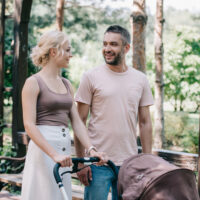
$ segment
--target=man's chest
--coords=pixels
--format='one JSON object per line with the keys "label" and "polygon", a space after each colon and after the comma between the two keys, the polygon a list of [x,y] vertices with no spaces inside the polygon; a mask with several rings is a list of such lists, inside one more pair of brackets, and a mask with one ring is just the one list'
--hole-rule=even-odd
{"label": "man's chest", "polygon": [[124,101],[128,103],[130,103],[130,102],[138,104],[142,96],[143,88],[141,83],[137,81],[131,80],[122,79],[117,78],[117,79],[103,80],[105,81],[100,80],[96,80],[96,84],[94,85],[94,89],[93,98],[95,102],[95,100],[102,101],[107,101],[111,102],[120,101]]}

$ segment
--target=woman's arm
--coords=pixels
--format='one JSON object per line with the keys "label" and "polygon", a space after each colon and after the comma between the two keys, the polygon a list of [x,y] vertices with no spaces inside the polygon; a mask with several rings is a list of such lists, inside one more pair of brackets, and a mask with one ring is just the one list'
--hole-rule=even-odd
{"label": "woman's arm", "polygon": [[40,149],[46,153],[49,156],[56,162],[60,163],[62,167],[71,165],[71,160],[70,156],[61,155],[57,153],[55,149],[50,145],[40,132],[36,125],[36,109],[37,99],[39,92],[39,87],[35,78],[31,77],[26,80],[26,81],[22,91],[22,99],[23,117],[24,125],[26,133],[27,133],[34,143],[38,145]]}

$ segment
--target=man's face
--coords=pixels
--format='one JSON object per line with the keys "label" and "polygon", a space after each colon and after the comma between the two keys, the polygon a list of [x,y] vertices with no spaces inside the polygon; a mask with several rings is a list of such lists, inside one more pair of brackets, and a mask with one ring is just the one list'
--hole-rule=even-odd
{"label": "man's face", "polygon": [[124,53],[124,46],[122,40],[121,35],[117,33],[116,33],[109,32],[104,35],[103,46],[102,52],[106,63],[110,65],[116,65],[121,64],[123,59],[124,59],[125,54]]}

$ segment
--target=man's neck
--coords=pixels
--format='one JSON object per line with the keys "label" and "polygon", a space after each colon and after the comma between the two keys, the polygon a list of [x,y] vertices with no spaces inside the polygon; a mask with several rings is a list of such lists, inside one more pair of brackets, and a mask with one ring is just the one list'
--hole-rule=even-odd
{"label": "man's neck", "polygon": [[127,68],[126,64],[114,65],[112,65],[106,64],[107,67],[110,67],[108,68],[115,72],[120,73],[126,72],[128,70],[128,66]]}

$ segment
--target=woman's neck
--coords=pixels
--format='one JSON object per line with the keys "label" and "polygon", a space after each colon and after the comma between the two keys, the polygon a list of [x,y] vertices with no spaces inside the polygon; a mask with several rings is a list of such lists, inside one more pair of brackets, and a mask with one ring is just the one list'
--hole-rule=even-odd
{"label": "woman's neck", "polygon": [[40,73],[46,77],[48,77],[48,79],[55,79],[59,78],[61,73],[60,71],[61,69],[54,63],[48,62],[50,63],[48,63],[44,66],[40,72]]}

